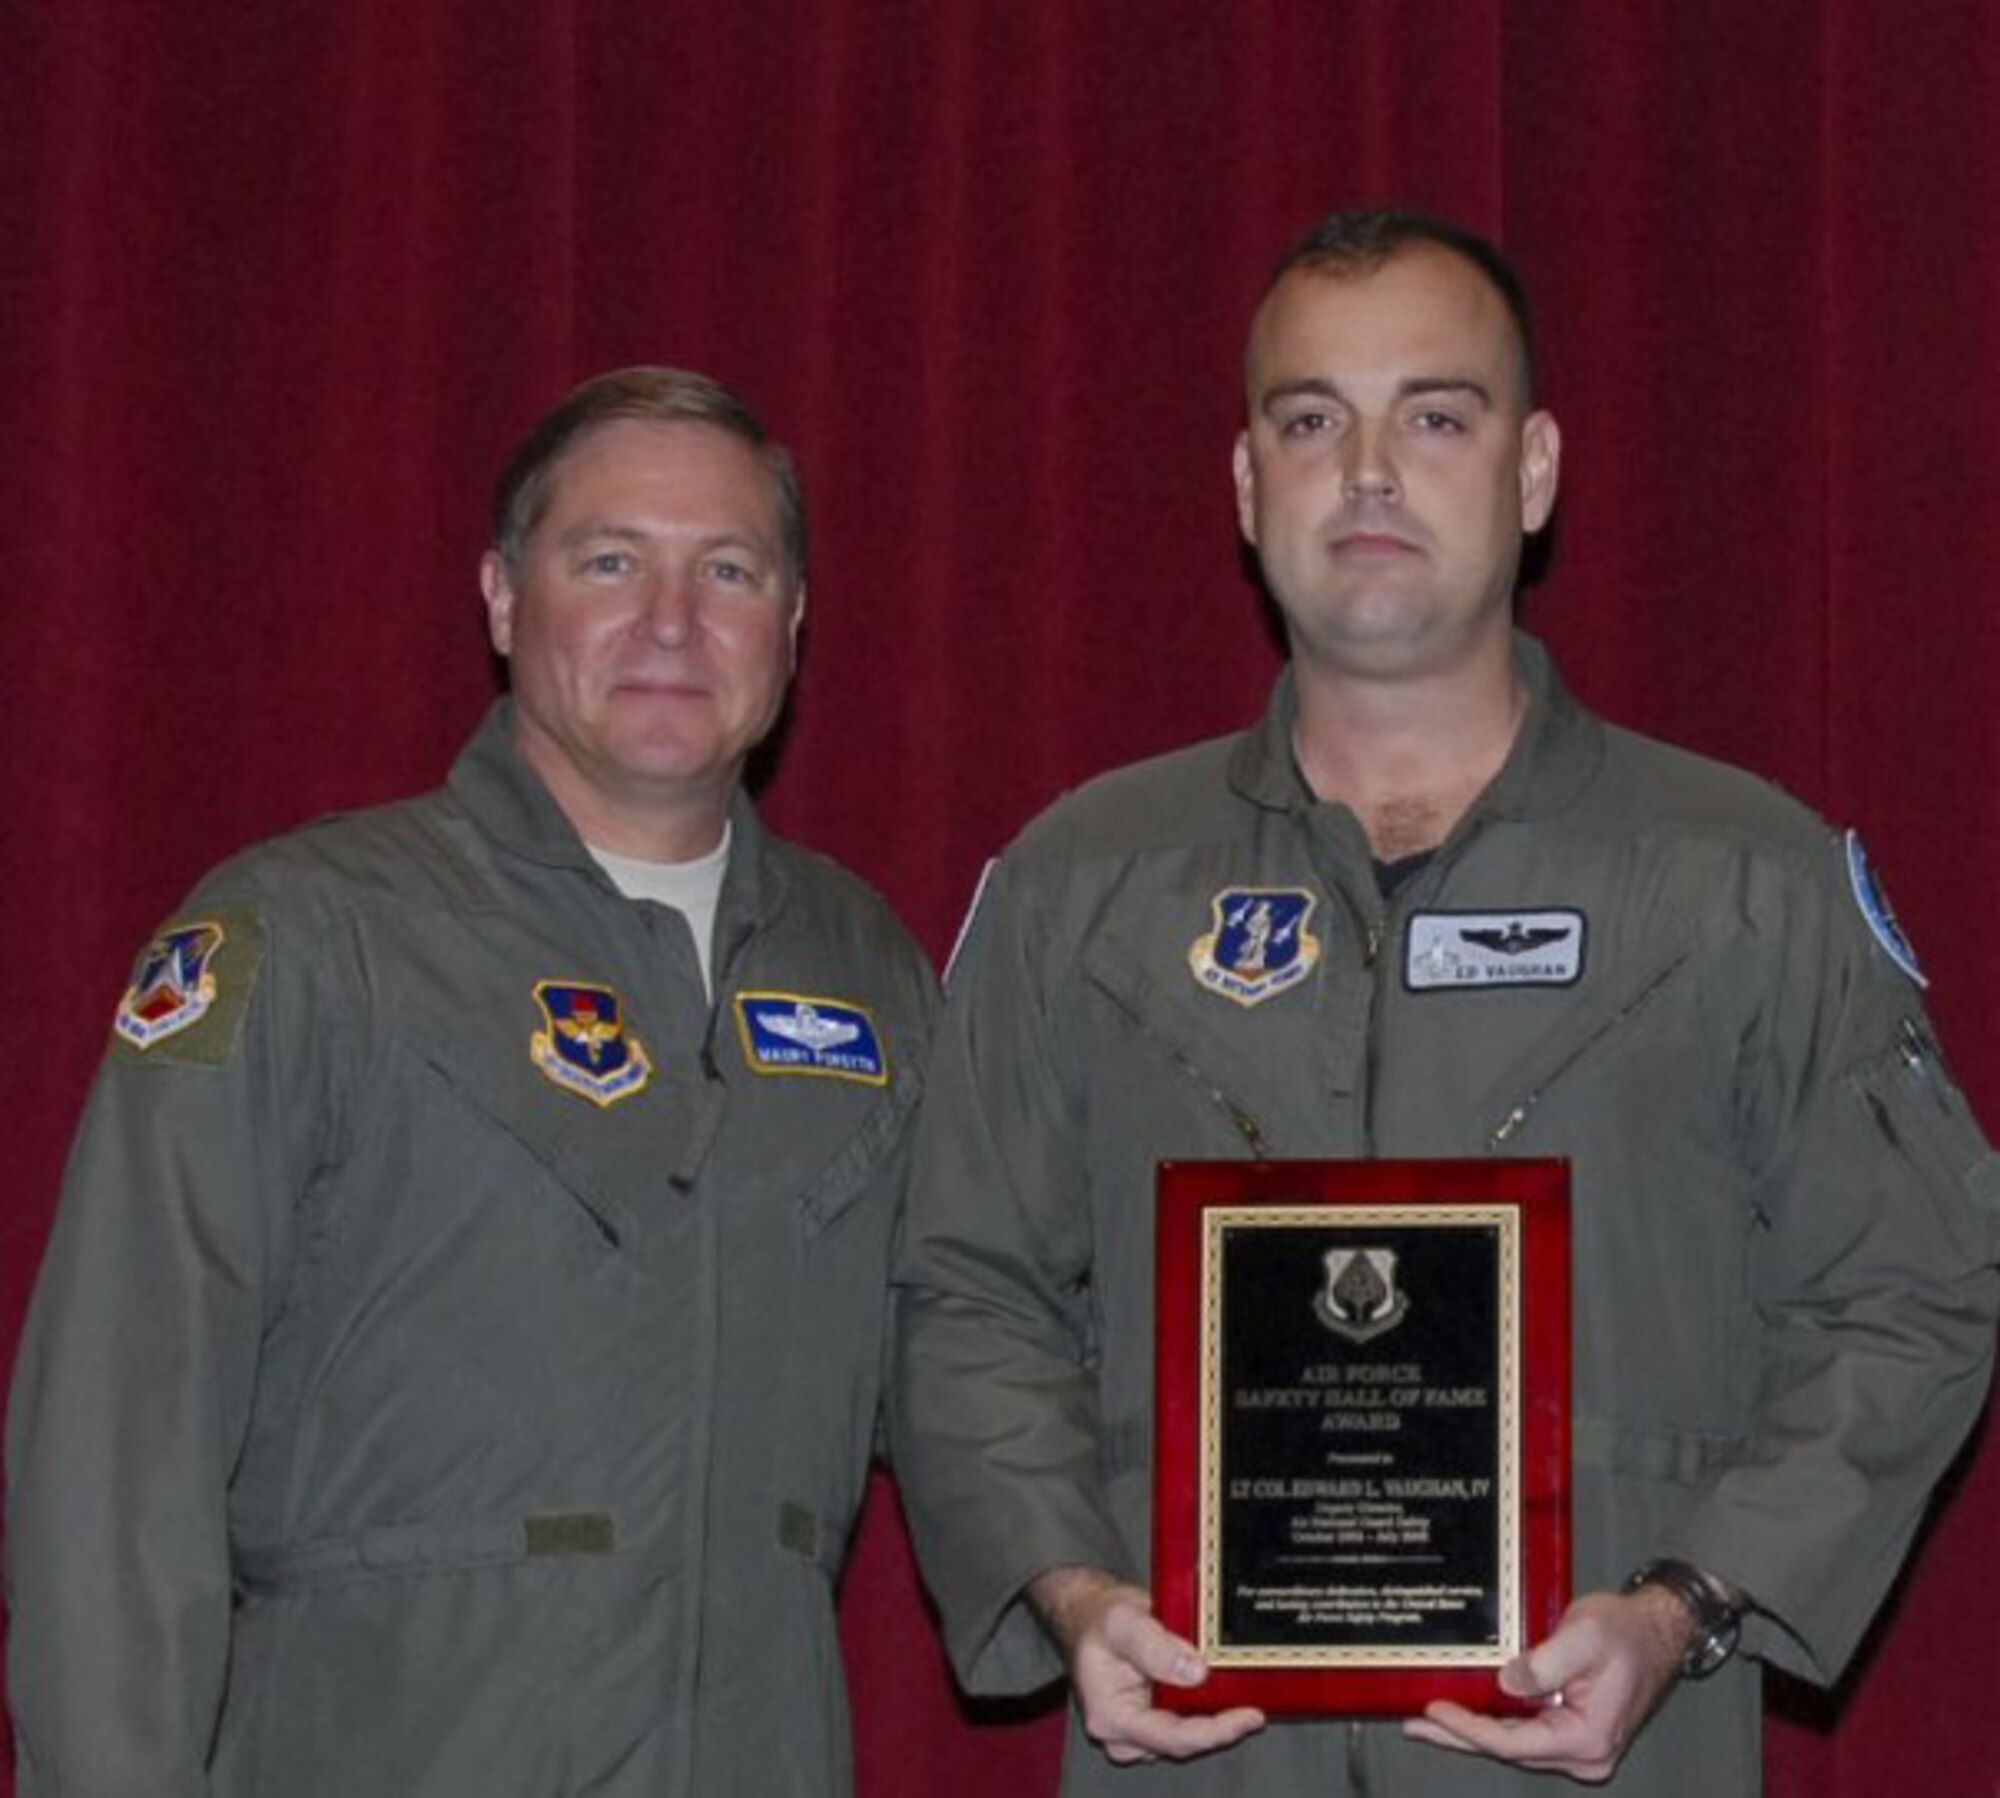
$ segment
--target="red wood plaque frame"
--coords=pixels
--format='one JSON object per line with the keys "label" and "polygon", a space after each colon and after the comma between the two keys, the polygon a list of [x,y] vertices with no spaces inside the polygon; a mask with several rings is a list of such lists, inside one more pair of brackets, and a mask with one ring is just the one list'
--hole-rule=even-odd
{"label": "red wood plaque frame", "polygon": [[1187,1712],[1253,1705],[1275,1713],[1408,1715],[1443,1697],[1492,1713],[1525,1709],[1497,1688],[1498,1668],[1555,1627],[1569,1597],[1570,1321],[1568,1163],[1557,1160],[1440,1160],[1163,1163],[1158,1171],[1156,1416],[1153,1581],[1156,1614],[1204,1653],[1211,1676],[1194,1690],[1156,1687],[1156,1703]]}

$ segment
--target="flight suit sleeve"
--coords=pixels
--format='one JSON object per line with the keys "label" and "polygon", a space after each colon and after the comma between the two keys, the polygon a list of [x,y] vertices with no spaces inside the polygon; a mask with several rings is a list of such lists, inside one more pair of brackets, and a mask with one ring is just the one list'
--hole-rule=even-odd
{"label": "flight suit sleeve", "polygon": [[1762,1378],[1753,1431],[1743,1453],[1714,1476],[1674,1539],[1660,1549],[1728,1578],[1755,1597],[1761,1613],[1745,1632],[1749,1647],[1797,1674],[1828,1683],[1845,1667],[1909,1548],[1933,1488],[1978,1414],[1988,1385],[2000,1288],[1994,1265],[2000,1170],[1935,1046],[1915,981],[1899,968],[1853,902],[1836,842],[1813,892],[1794,897],[1781,927],[1789,947],[1770,1032],[1751,1044],[1749,1136],[1767,1157],[1756,1278]]}
{"label": "flight suit sleeve", "polygon": [[946,1643],[963,1684],[974,1693],[1027,1691],[1060,1675],[1062,1664],[1021,1597],[1027,1582],[1051,1566],[1090,1565],[1133,1576],[1104,1497],[1088,1286],[1092,1251],[1087,1179],[1077,1137],[1078,1086],[1059,1006],[1066,987],[1020,888],[1004,866],[991,878],[955,965],[919,1129],[906,1232],[897,1278],[897,1363],[890,1417],[895,1468],[922,1566],[943,1618]]}
{"label": "flight suit sleeve", "polygon": [[262,1330],[284,1284],[295,1196],[304,1188],[330,1120],[320,1092],[333,1027],[312,1015],[304,986],[256,899],[197,896],[141,960],[80,1124],[13,1380],[7,1435],[8,1666],[22,1798],[179,1798],[208,1791],[204,1769],[226,1682],[231,1608],[227,1491],[251,1410]]}

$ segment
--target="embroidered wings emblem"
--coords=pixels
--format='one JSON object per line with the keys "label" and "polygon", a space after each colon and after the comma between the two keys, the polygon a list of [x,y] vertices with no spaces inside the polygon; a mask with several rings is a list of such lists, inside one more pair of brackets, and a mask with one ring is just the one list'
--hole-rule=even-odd
{"label": "embroidered wings emblem", "polygon": [[861,1035],[859,1023],[826,1018],[811,1005],[801,1001],[793,1013],[766,1012],[759,1020],[763,1028],[785,1039],[817,1053],[852,1042]]}
{"label": "embroidered wings emblem", "polygon": [[1516,922],[1503,929],[1493,928],[1465,929],[1459,933],[1464,941],[1505,956],[1519,956],[1562,940],[1572,934],[1568,926],[1528,928]]}

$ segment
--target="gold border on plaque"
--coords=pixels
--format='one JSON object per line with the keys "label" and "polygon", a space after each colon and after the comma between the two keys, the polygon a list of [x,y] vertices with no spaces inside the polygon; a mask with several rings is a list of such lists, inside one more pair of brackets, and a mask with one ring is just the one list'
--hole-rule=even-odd
{"label": "gold border on plaque", "polygon": [[[1200,1338],[1199,1513],[1200,1571],[1196,1647],[1215,1668],[1250,1668],[1269,1665],[1323,1668],[1500,1666],[1526,1649],[1518,1598],[1522,1587],[1519,1495],[1521,1354],[1520,1299],[1521,1212],[1513,1206],[1428,1201],[1411,1205],[1211,1206],[1203,1212]],[[1498,1246],[1497,1351],[1496,1495],[1498,1591],[1497,1641],[1490,1645],[1379,1648],[1231,1647],[1219,1641],[1222,1509],[1220,1435],[1223,1234],[1231,1229],[1322,1228],[1462,1228],[1495,1226]]]}

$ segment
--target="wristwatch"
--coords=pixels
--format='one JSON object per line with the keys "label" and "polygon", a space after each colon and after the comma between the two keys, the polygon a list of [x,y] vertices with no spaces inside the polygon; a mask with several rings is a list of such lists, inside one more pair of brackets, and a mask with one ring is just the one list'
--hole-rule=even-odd
{"label": "wristwatch", "polygon": [[1682,1678],[1698,1679],[1713,1673],[1734,1654],[1738,1646],[1744,1605],[1723,1583],[1685,1561],[1658,1558],[1642,1565],[1629,1576],[1621,1590],[1629,1594],[1645,1586],[1658,1586],[1673,1594],[1687,1609],[1695,1626],[1680,1669]]}

